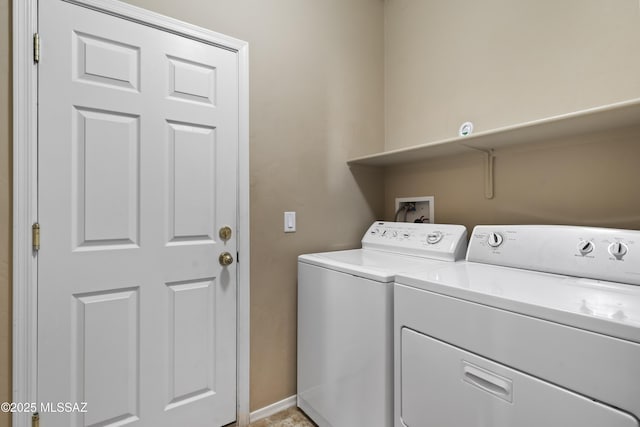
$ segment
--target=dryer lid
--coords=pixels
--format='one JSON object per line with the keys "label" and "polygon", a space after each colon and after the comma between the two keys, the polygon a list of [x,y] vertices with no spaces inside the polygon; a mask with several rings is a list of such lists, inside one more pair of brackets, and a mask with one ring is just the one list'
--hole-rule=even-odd
{"label": "dryer lid", "polygon": [[396,283],[407,285],[449,296],[579,328],[625,339],[640,343],[640,287],[632,285],[588,279],[469,262],[450,264],[437,270],[410,274],[397,274]]}

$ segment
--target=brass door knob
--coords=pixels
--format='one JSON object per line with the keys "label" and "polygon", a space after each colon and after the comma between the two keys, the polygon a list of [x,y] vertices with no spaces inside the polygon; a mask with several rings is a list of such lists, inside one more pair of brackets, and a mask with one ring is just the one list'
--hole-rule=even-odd
{"label": "brass door knob", "polygon": [[223,252],[219,257],[219,261],[220,265],[224,266],[228,266],[232,264],[234,260],[232,256],[229,252]]}

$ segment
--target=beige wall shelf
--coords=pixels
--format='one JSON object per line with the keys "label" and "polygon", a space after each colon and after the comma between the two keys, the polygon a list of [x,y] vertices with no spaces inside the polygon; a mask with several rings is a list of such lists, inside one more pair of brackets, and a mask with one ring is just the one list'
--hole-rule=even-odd
{"label": "beige wall shelf", "polygon": [[640,98],[627,101],[603,106],[566,114],[476,133],[466,137],[459,137],[441,140],[410,147],[377,153],[348,160],[347,165],[387,166],[420,161],[427,159],[479,150],[485,151],[518,144],[540,142],[553,139],[568,137],[640,125]]}

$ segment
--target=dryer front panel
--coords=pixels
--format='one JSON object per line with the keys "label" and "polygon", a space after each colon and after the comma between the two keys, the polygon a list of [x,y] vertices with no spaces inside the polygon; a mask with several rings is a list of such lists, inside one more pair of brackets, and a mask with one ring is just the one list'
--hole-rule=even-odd
{"label": "dryer front panel", "polygon": [[570,426],[593,427],[638,427],[638,421],[628,414],[504,365],[499,364],[462,349],[404,327],[401,331],[400,344],[401,359],[400,364],[400,418],[406,427],[450,426],[483,427],[565,427]]}

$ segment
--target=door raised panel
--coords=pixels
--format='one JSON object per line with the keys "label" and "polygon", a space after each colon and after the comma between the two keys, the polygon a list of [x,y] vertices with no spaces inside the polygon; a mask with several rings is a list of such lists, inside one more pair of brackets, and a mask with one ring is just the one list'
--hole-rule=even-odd
{"label": "door raised panel", "polygon": [[72,394],[75,402],[87,402],[87,413],[75,413],[75,424],[79,426],[103,426],[113,424],[123,425],[138,420],[139,360],[138,335],[139,331],[139,311],[138,288],[129,288],[102,292],[74,295],[72,310],[72,347],[71,356]]}
{"label": "door raised panel", "polygon": [[168,283],[169,297],[169,364],[168,381],[169,387],[167,410],[212,395],[215,390],[214,386],[215,380],[214,322],[215,306],[215,278],[191,281]]}
{"label": "door raised panel", "polygon": [[75,47],[74,58],[75,65],[74,70],[74,79],[81,81],[102,84],[130,90],[140,91],[140,49],[137,47],[96,36],[78,32],[74,32]]}
{"label": "door raised panel", "polygon": [[76,246],[81,249],[91,247],[99,249],[106,246],[123,245],[129,247],[138,243],[139,181],[139,117],[113,112],[76,108],[74,117],[76,121],[73,152],[74,162],[72,198],[74,206],[73,217]]}
{"label": "door raised panel", "polygon": [[198,63],[184,59],[168,56],[169,74],[169,96],[176,99],[192,101],[207,104],[214,106],[215,104],[216,69],[212,66]]}
{"label": "door raised panel", "polygon": [[215,218],[214,206],[215,202],[215,128],[172,122],[168,122],[169,132],[169,200],[168,213],[170,230],[169,235],[170,242],[213,241]]}

